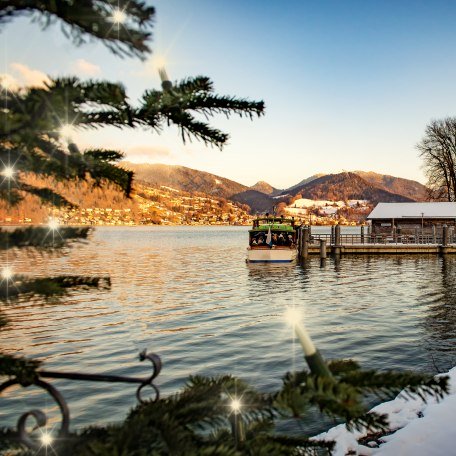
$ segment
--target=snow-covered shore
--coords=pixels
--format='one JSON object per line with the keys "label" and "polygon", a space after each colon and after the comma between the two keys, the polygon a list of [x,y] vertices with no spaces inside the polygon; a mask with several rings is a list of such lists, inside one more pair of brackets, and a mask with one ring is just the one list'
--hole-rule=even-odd
{"label": "snow-covered shore", "polygon": [[358,440],[366,436],[366,432],[359,431],[349,432],[343,423],[314,438],[320,440],[331,440],[337,442],[333,454],[335,456],[343,456],[350,452],[360,455],[391,456],[443,456],[456,455],[456,366],[448,372],[450,379],[450,394],[439,401],[433,398],[428,398],[427,404],[420,399],[406,399],[399,395],[394,400],[377,405],[372,411],[383,414],[388,414],[391,431],[397,431],[382,438],[380,447],[374,448],[358,444]]}

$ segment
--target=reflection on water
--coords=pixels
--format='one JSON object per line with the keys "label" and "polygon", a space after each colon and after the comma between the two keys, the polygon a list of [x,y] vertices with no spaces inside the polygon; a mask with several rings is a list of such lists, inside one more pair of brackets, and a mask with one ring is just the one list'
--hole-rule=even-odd
{"label": "reflection on water", "polygon": [[[456,361],[456,343],[454,334],[456,319],[456,258],[431,256],[342,257],[339,261],[329,257],[322,265],[319,258],[311,258],[301,265],[246,265],[247,228],[137,227],[137,228],[98,228],[88,244],[79,246],[64,254],[41,257],[18,252],[13,259],[16,272],[41,276],[62,274],[111,275],[112,290],[73,292],[62,303],[24,302],[3,309],[11,323],[0,334],[1,350],[44,359],[49,369],[101,372],[138,376],[147,374],[147,367],[137,361],[137,353],[145,347],[161,355],[165,366],[156,381],[165,395],[181,387],[188,374],[216,375],[231,372],[263,389],[278,388],[285,371],[304,366],[302,355],[282,317],[287,305],[294,305],[303,311],[306,324],[323,354],[329,358],[355,358],[366,366],[421,369],[433,372],[436,364],[441,370],[448,370]],[[122,419],[135,402],[133,386],[93,384],[59,381],[56,385],[70,403],[73,426],[79,426]],[[11,425],[17,420],[19,410],[53,406],[45,396],[37,393],[18,396],[11,393],[0,399],[0,424]]]}
{"label": "reflection on water", "polygon": [[426,330],[426,341],[428,345],[428,350],[431,357],[435,362],[435,366],[441,371],[447,371],[446,367],[448,363],[448,356],[450,359],[450,364],[456,365],[456,354],[455,350],[456,342],[456,262],[450,257],[442,257],[436,267],[435,274],[430,275],[426,286],[423,286],[423,301],[427,302],[427,313],[423,324]]}

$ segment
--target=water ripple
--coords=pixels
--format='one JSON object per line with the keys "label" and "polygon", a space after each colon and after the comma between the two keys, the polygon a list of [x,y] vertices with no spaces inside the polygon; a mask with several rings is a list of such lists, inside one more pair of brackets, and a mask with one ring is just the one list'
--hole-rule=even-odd
{"label": "water ripple", "polygon": [[[164,366],[157,383],[164,394],[176,391],[190,374],[214,375],[228,373],[238,375],[262,389],[278,388],[286,370],[303,367],[302,352],[281,318],[287,307],[292,305],[302,309],[307,327],[325,357],[332,358],[355,358],[368,367],[389,368],[411,368],[433,372],[436,366],[445,371],[456,362],[456,258],[431,256],[372,256],[346,257],[337,262],[329,258],[323,266],[318,258],[312,258],[301,265],[246,265],[245,261],[246,228],[138,227],[136,228],[98,228],[90,242],[61,255],[39,256],[14,252],[15,271],[43,277],[62,274],[111,275],[112,290],[73,292],[62,302],[24,301],[2,309],[11,322],[0,334],[1,350],[43,359],[49,369],[139,376],[149,374],[148,366],[138,362],[137,355],[145,347],[161,355]],[[84,384],[60,380],[55,382],[70,404],[74,427],[123,419],[135,402],[135,387],[120,385]],[[32,394],[10,394],[0,400],[1,425],[13,425],[20,411],[42,407],[54,407],[44,395],[35,389]]]}

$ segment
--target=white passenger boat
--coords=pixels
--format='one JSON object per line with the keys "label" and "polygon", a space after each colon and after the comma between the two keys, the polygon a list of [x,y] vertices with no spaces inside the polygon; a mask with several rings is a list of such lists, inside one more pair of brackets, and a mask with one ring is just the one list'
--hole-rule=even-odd
{"label": "white passenger boat", "polygon": [[253,221],[253,226],[249,233],[249,246],[247,249],[247,261],[251,263],[289,263],[296,259],[297,254],[296,247],[296,234],[294,218],[290,219],[285,219],[282,217],[266,217],[262,218],[258,218]]}

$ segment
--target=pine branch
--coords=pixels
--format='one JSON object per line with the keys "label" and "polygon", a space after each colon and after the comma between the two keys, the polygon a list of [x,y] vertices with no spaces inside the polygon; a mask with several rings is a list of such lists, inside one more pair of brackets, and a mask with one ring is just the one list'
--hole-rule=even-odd
{"label": "pine branch", "polygon": [[214,88],[213,83],[208,77],[204,76],[195,76],[197,77],[188,78],[180,81],[174,84],[176,92],[183,94],[193,94],[201,91],[204,92],[213,92]]}
{"label": "pine branch", "polygon": [[33,383],[36,379],[38,375],[36,371],[42,362],[36,360],[32,360],[20,357],[11,356],[11,355],[0,354],[0,376],[14,377],[17,378],[21,385],[25,386]]}
{"label": "pine branch", "polygon": [[38,197],[42,202],[53,206],[62,207],[66,207],[70,208],[74,206],[71,202],[61,195],[53,190],[49,188],[43,188],[23,183],[22,183],[20,187],[21,190],[27,193]]}
{"label": "pine branch", "polygon": [[430,375],[411,372],[395,372],[389,371],[383,372],[379,372],[372,370],[364,370],[344,374],[340,379],[340,381],[351,385],[361,391],[365,394],[370,393],[377,395],[382,401],[391,399],[402,391],[404,395],[413,398],[419,396],[424,402],[428,396],[439,399],[449,392],[448,377],[434,377]]}
{"label": "pine branch", "polygon": [[427,397],[442,398],[449,390],[448,377],[436,377],[408,372],[379,372],[371,370],[361,370],[358,364],[351,360],[330,362],[329,366],[334,376],[334,378],[316,377],[305,371],[296,373],[290,373],[285,376],[283,388],[276,396],[276,405],[284,414],[291,412],[293,416],[298,417],[305,413],[309,407],[315,406],[323,413],[331,417],[345,420],[348,428],[359,428],[364,427],[372,431],[385,430],[388,426],[386,416],[368,412],[362,398],[374,393],[380,400],[390,399],[402,391],[404,397],[413,398],[417,396],[425,401]]}
{"label": "pine branch", "polygon": [[[153,23],[155,12],[154,8],[139,0],[77,0],[77,3],[69,0],[7,0],[2,0],[0,7],[0,24],[8,21],[17,16],[24,15],[31,15],[44,29],[59,20],[63,33],[77,45],[81,45],[89,40],[98,40],[105,44],[114,54],[121,56],[136,56],[143,59],[150,49],[147,43],[151,38],[150,29]],[[121,24],[116,24],[111,17],[118,7],[126,16],[126,21]]]}
{"label": "pine branch", "polygon": [[26,295],[30,296],[41,296],[45,298],[66,295],[72,289],[76,288],[79,290],[94,288],[103,289],[109,288],[111,283],[109,276],[101,277],[69,276],[61,276],[32,279],[19,275],[15,275],[10,279],[0,281],[0,300],[5,300],[9,301],[18,297]]}
{"label": "pine branch", "polygon": [[39,249],[60,248],[67,245],[71,241],[80,241],[86,239],[91,231],[90,227],[76,227],[60,226],[58,230],[58,235],[53,236],[48,227],[37,227],[17,228],[12,231],[0,228],[0,251],[15,248],[30,248]]}
{"label": "pine branch", "polygon": [[226,114],[230,114],[234,113],[242,117],[247,115],[251,120],[255,116],[261,116],[264,111],[264,102],[252,102],[245,99],[238,99],[234,97],[228,97],[215,95],[201,94],[195,94],[189,99],[184,108],[210,116],[221,113]]}
{"label": "pine branch", "polygon": [[170,90],[156,90],[146,91],[138,108],[129,104],[125,89],[122,85],[105,81],[82,81],[75,77],[54,79],[48,83],[45,88],[29,88],[6,93],[9,99],[8,109],[2,113],[3,121],[0,125],[0,159],[5,164],[14,164],[16,174],[13,180],[0,179],[0,197],[10,204],[16,204],[21,200],[24,192],[37,196],[44,202],[58,206],[72,204],[49,188],[39,188],[26,183],[25,173],[48,176],[59,181],[92,178],[98,185],[107,180],[119,186],[127,197],[131,194],[133,174],[114,165],[124,156],[119,152],[99,149],[80,152],[75,143],[65,145],[62,141],[60,129],[67,122],[75,128],[99,128],[105,126],[124,128],[147,127],[159,132],[165,124],[177,126],[185,143],[195,138],[220,149],[228,142],[228,134],[212,127],[209,123],[195,118],[193,114],[203,114],[207,117],[219,113],[231,115],[261,116],[264,111],[264,103],[210,94],[213,89],[210,78],[199,76],[183,80]]}

